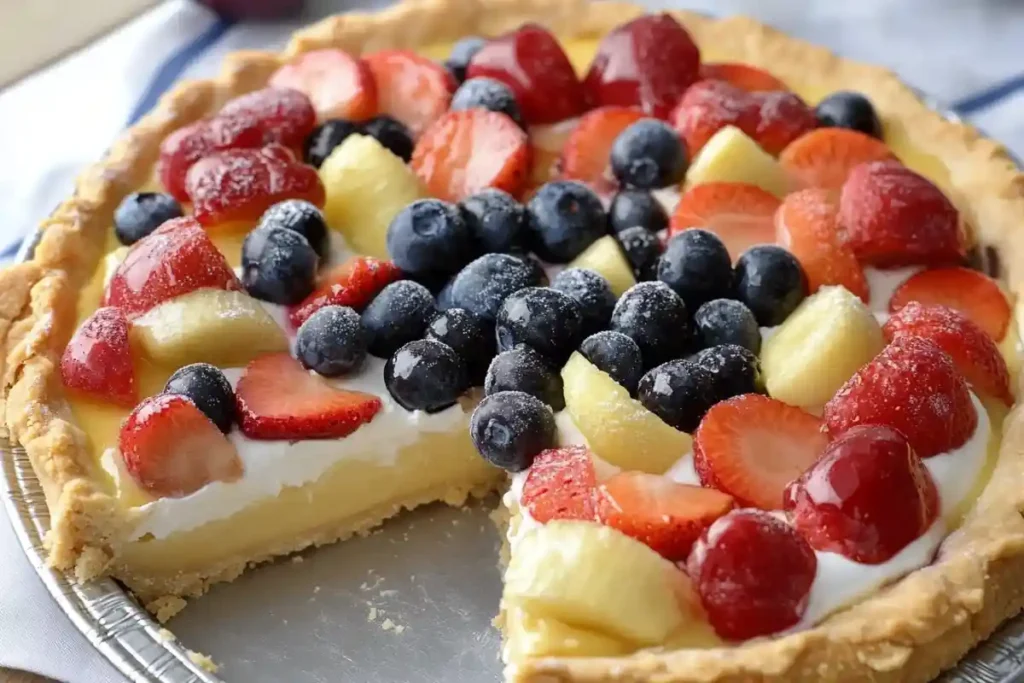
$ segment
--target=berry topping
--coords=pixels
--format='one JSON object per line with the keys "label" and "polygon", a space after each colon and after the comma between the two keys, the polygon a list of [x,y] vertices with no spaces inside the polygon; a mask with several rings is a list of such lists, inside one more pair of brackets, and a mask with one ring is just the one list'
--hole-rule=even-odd
{"label": "berry topping", "polygon": [[765,70],[743,63],[718,62],[701,64],[700,75],[701,80],[709,79],[723,81],[749,92],[787,90],[787,86],[777,78]]}
{"label": "berry topping", "polygon": [[976,428],[977,416],[966,382],[949,356],[931,340],[903,334],[897,337],[877,356],[854,375],[824,407],[823,417],[829,437],[836,438],[857,425],[872,424],[890,427],[905,435],[917,455],[925,458],[957,448],[967,441]]}
{"label": "berry topping", "polygon": [[967,268],[956,267],[925,270],[912,276],[895,290],[889,302],[889,311],[895,313],[913,300],[925,305],[942,305],[958,311],[967,317],[997,342],[1003,339],[1011,319],[1011,308],[1008,300],[997,282],[984,274]]}
{"label": "berry topping", "polygon": [[739,504],[769,510],[782,509],[784,488],[815,462],[824,450],[827,442],[820,419],[804,410],[761,395],[752,393],[738,396],[716,404],[709,411],[694,434],[694,465],[702,483],[728,493],[736,498]]}
{"label": "berry topping", "polygon": [[807,278],[800,264],[792,254],[781,247],[766,245],[752,247],[741,256],[736,264],[734,278],[734,290],[737,298],[749,308],[761,326],[771,327],[781,324],[809,294]]}
{"label": "berry topping", "polygon": [[756,510],[734,510],[714,522],[695,544],[687,563],[687,571],[693,582],[709,621],[720,637],[738,641],[771,634],[796,625],[803,613],[817,571],[817,559],[808,543],[788,524],[769,513]]}
{"label": "berry topping", "polygon": [[497,352],[493,327],[482,319],[460,308],[449,308],[433,318],[426,329],[426,338],[444,342],[464,361],[470,386],[482,386],[489,365]]}
{"label": "berry topping", "polygon": [[359,314],[351,308],[329,304],[314,313],[299,327],[295,341],[295,355],[305,368],[312,370],[325,377],[334,377],[349,373],[360,367],[365,359],[367,351],[367,336],[362,327]]}
{"label": "berry topping", "polygon": [[545,450],[536,456],[524,482],[520,503],[535,521],[543,523],[559,519],[595,520],[594,496],[597,479],[592,459],[586,447],[572,446]]}
{"label": "berry topping", "polygon": [[181,368],[172,374],[163,389],[163,393],[183,396],[187,398],[200,410],[225,434],[230,433],[237,414],[234,392],[229,381],[219,369],[207,363],[194,363]]}
{"label": "berry topping", "polygon": [[401,272],[393,263],[365,256],[357,256],[330,270],[322,276],[315,291],[299,304],[289,310],[289,318],[293,326],[297,328],[316,311],[327,305],[336,305],[349,307],[361,312],[385,286],[401,277]]}
{"label": "berry topping", "polygon": [[757,355],[760,351],[762,339],[759,327],[753,313],[742,302],[721,298],[709,301],[698,308],[693,319],[698,345],[707,348],[725,344],[742,346]]}
{"label": "berry topping", "polygon": [[757,354],[742,346],[731,344],[722,344],[702,349],[688,360],[710,373],[710,381],[707,391],[716,402],[744,394],[753,393],[766,393],[761,368],[761,364]]}
{"label": "berry topping", "polygon": [[704,416],[716,401],[710,373],[705,369],[688,360],[676,359],[657,366],[647,372],[640,380],[637,391],[637,397],[641,404],[668,424],[684,432],[691,433],[697,428]]}
{"label": "berry topping", "polygon": [[569,135],[562,149],[560,160],[560,176],[566,179],[584,182],[600,193],[611,192],[617,184],[611,168],[611,155],[613,145],[621,133],[644,116],[641,111],[633,108],[611,106],[595,109],[585,114]]}
{"label": "berry topping", "polygon": [[841,194],[839,220],[846,232],[846,243],[861,261],[884,268],[918,264],[931,265],[946,265],[960,263],[966,256],[966,235],[956,208],[939,188],[923,177],[895,161],[881,161],[859,165],[852,170]]}
{"label": "berry topping", "polygon": [[242,248],[242,283],[248,293],[255,298],[283,305],[297,304],[313,292],[319,260],[316,252],[304,236],[292,230],[270,224],[251,231],[245,238]]}
{"label": "berry topping", "polygon": [[317,207],[309,202],[299,199],[292,199],[280,202],[270,207],[260,218],[259,227],[273,226],[294,231],[304,236],[321,260],[327,257],[329,245],[328,229],[323,215]]}
{"label": "berry topping", "polygon": [[123,312],[117,308],[108,306],[97,309],[75,332],[65,349],[60,361],[60,372],[65,387],[104,401],[109,401],[126,406],[133,406],[138,398],[137,387],[129,340],[129,323]]}
{"label": "berry topping", "polygon": [[367,55],[364,59],[373,75],[377,90],[378,111],[398,120],[408,128],[414,138],[418,137],[435,121],[447,111],[456,83],[444,67],[409,50],[384,50]]}
{"label": "berry topping", "polygon": [[319,168],[334,149],[338,146],[352,134],[361,132],[359,125],[344,119],[330,119],[316,127],[306,140],[303,147],[304,153],[303,157],[306,163],[315,167]]}
{"label": "berry topping", "polygon": [[824,127],[832,127],[848,129],[860,132],[878,139],[882,139],[883,135],[882,125],[872,104],[865,96],[859,93],[847,91],[840,91],[831,94],[819,102],[815,109],[815,114],[820,125]]}
{"label": "berry topping", "polygon": [[587,186],[575,181],[552,181],[539,188],[527,205],[527,224],[529,237],[533,250],[541,259],[553,263],[565,263],[571,261],[595,241],[607,232],[606,217],[601,201]]}
{"label": "berry topping", "polygon": [[553,447],[557,441],[556,426],[553,414],[550,408],[532,395],[517,391],[501,391],[485,397],[473,412],[470,422],[470,434],[477,451],[491,464],[511,472],[520,472],[530,467],[538,453]]}
{"label": "berry topping", "polygon": [[265,132],[265,143],[275,142],[290,148],[300,147],[316,125],[317,115],[309,98],[298,90],[286,87],[269,87],[239,96],[227,102],[217,114],[217,118],[229,118],[252,122]]}
{"label": "berry topping", "polygon": [[466,79],[466,72],[473,57],[487,42],[483,37],[471,36],[459,40],[453,46],[448,58],[443,63],[455,80],[460,83]]}
{"label": "berry topping", "polygon": [[362,132],[376,139],[380,144],[405,162],[410,162],[414,148],[414,140],[413,135],[407,126],[398,120],[386,115],[379,115],[362,125]]}
{"label": "berry topping", "polygon": [[561,366],[576,349],[583,337],[583,319],[579,304],[571,297],[559,291],[545,287],[530,287],[518,291],[506,298],[498,314],[495,327],[499,351],[505,351],[523,343],[533,348],[554,364]]}
{"label": "berry topping", "polygon": [[186,184],[187,173],[198,160],[215,152],[228,149],[257,148],[266,144],[266,134],[256,123],[248,119],[216,117],[212,119],[199,121],[170,133],[161,144],[157,172],[163,185],[171,195],[183,203],[189,200]]}
{"label": "berry topping", "polygon": [[384,367],[384,382],[391,396],[402,406],[408,410],[422,410],[428,413],[438,412],[453,405],[468,387],[465,365],[462,360],[450,346],[434,339],[419,339],[407,343],[397,350]]}
{"label": "berry topping", "polygon": [[642,119],[630,125],[615,138],[610,151],[610,162],[613,174],[622,185],[647,190],[667,187],[680,183],[684,177],[688,164],[686,151],[678,134],[664,122],[654,119]]}
{"label": "berry topping", "polygon": [[485,395],[490,395],[498,392],[513,391],[530,394],[545,403],[557,412],[565,406],[562,378],[536,350],[524,345],[520,345],[495,356],[487,371],[484,386]]}
{"label": "berry topping", "polygon": [[572,297],[578,304],[583,317],[583,333],[587,335],[603,330],[607,327],[616,302],[616,298],[607,280],[595,271],[584,268],[566,268],[557,274],[551,282],[551,288]]}
{"label": "berry topping", "polygon": [[360,392],[335,389],[318,376],[309,372],[296,360],[285,352],[260,357],[250,362],[243,372],[236,386],[236,397],[242,432],[251,439],[279,440],[295,440],[345,437],[373,418],[383,405],[378,397]]}
{"label": "berry topping", "polygon": [[166,221],[184,216],[183,209],[175,198],[167,194],[152,192],[134,192],[123,199],[114,212],[114,228],[115,234],[121,244],[129,246],[147,236]]}
{"label": "berry topping", "polygon": [[635,278],[639,281],[651,280],[656,279],[662,251],[662,244],[657,235],[640,226],[636,226],[619,232],[615,236],[631,266]]}
{"label": "berry topping", "polygon": [[488,321],[494,321],[502,304],[509,295],[523,288],[540,285],[544,272],[536,268],[530,260],[509,254],[488,253],[471,262],[457,274],[452,282],[449,294],[450,307],[459,307]]}
{"label": "berry topping", "polygon": [[631,338],[619,332],[606,330],[591,335],[584,340],[580,347],[580,353],[598,369],[604,372],[621,385],[632,395],[636,394],[638,385],[643,375],[643,364],[640,348]]}
{"label": "berry topping", "polygon": [[641,282],[626,291],[616,303],[610,323],[610,328],[632,338],[640,348],[645,367],[649,368],[684,356],[689,348],[690,330],[687,310],[684,301],[662,282]]}
{"label": "berry topping", "polygon": [[487,188],[462,200],[460,204],[463,218],[469,228],[474,240],[485,253],[506,253],[521,249],[525,237],[526,209],[510,195],[502,190]]}
{"label": "berry topping", "polygon": [[388,358],[403,345],[422,337],[429,322],[436,312],[433,296],[424,286],[410,280],[399,280],[384,287],[362,312],[361,322],[368,336],[368,349],[371,355],[381,358]]}
{"label": "berry topping", "polygon": [[612,232],[617,233],[631,227],[641,226],[650,232],[657,234],[668,227],[668,216],[662,204],[650,193],[642,190],[632,189],[625,189],[618,192],[613,198],[608,211],[608,222]]}
{"label": "berry topping", "polygon": [[875,425],[863,425],[851,429],[829,444],[819,460],[788,487],[785,496],[785,508],[792,513],[794,526],[811,546],[821,551],[839,553],[859,563],[876,564],[887,561],[926,531],[936,519],[939,509],[938,492],[928,471],[902,434],[888,427]]}
{"label": "berry topping", "polygon": [[702,229],[690,229],[676,234],[669,239],[664,252],[657,262],[656,271],[657,279],[666,284],[682,298],[689,310],[695,310],[708,301],[729,296],[732,292],[733,272],[731,259],[726,247],[716,234]]}
{"label": "berry topping", "polygon": [[397,267],[414,277],[451,274],[461,269],[472,257],[472,247],[471,234],[458,207],[438,199],[422,199],[414,202],[400,211],[390,223],[387,234],[387,249]]}
{"label": "berry topping", "polygon": [[757,186],[744,183],[720,182],[711,182],[694,186],[682,195],[670,220],[670,232],[674,234],[692,228],[702,228],[713,231],[725,244],[734,261],[752,245],[775,243],[773,220],[776,211],[780,205],[780,200],[772,194]]}
{"label": "berry topping", "polygon": [[521,127],[524,127],[523,117],[513,91],[504,83],[493,78],[479,77],[469,79],[458,88],[452,98],[450,109],[454,111],[479,108],[504,114]]}
{"label": "berry topping", "polygon": [[852,169],[859,164],[874,161],[895,160],[895,156],[884,142],[859,132],[837,128],[823,128],[809,131],[788,145],[779,156],[779,162],[784,170],[801,186],[823,188],[834,191],[840,190]]}
{"label": "berry topping", "polygon": [[292,88],[306,94],[311,101],[320,119],[341,118],[353,121],[364,121],[378,112],[378,92],[373,73],[365,62],[336,49],[321,49],[300,54],[289,63],[279,68],[269,79],[270,86]]}

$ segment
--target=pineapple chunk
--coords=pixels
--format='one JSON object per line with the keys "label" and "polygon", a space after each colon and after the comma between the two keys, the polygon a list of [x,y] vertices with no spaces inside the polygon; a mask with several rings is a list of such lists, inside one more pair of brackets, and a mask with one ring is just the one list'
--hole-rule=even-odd
{"label": "pineapple chunk", "polygon": [[841,286],[821,288],[801,304],[764,344],[761,356],[763,373],[769,395],[786,403],[809,409],[816,409],[826,403],[853,374],[882,350],[884,343],[880,325],[860,299]]}
{"label": "pineapple chunk", "polygon": [[330,227],[342,233],[350,246],[358,253],[384,259],[389,258],[386,246],[386,236],[390,222],[400,210],[425,194],[418,178],[406,164],[372,137],[353,133],[334,150],[322,164],[319,173],[326,190],[324,214]]}
{"label": "pineapple chunk", "polygon": [[627,654],[635,649],[634,645],[595,631],[574,627],[553,619],[534,616],[518,608],[513,608],[506,613],[506,659],[511,663],[534,657],[559,656],[617,656]]}
{"label": "pineapple chunk", "polygon": [[710,182],[732,182],[753,184],[781,198],[785,196],[791,188],[789,179],[775,159],[761,148],[757,143],[736,127],[726,126],[717,132],[700,151],[687,172],[686,181],[687,187]]}
{"label": "pineapple chunk", "polygon": [[618,297],[636,283],[631,267],[615,238],[611,234],[598,239],[572,261],[568,267],[585,268],[595,271],[604,277],[608,282],[614,295]]}
{"label": "pineapple chunk", "polygon": [[129,251],[129,247],[122,246],[106,254],[103,261],[104,274],[103,278],[104,288],[108,285],[114,274],[126,257]]}
{"label": "pineapple chunk", "polygon": [[158,364],[171,367],[177,367],[196,362],[206,362],[224,367],[241,366],[256,357],[268,353],[288,350],[288,340],[282,330],[260,303],[243,292],[208,289],[200,289],[161,304],[134,321],[132,331],[135,343],[146,357]]}
{"label": "pineapple chunk", "polygon": [[601,458],[621,468],[662,474],[692,448],[691,436],[670,426],[631,397],[627,390],[584,358],[580,353],[574,353],[562,370],[566,407],[591,450]]}

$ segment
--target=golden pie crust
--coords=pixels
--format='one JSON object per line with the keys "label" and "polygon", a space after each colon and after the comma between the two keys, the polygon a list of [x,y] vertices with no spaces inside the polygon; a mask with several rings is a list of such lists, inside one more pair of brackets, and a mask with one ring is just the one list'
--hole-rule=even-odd
{"label": "golden pie crust", "polygon": [[[77,293],[97,267],[118,201],[151,179],[161,140],[174,129],[214,113],[229,98],[263,86],[277,66],[303,51],[334,46],[355,53],[386,48],[412,48],[453,40],[468,34],[496,35],[531,20],[547,25],[562,37],[597,37],[645,10],[630,3],[577,0],[408,0],[378,14],[348,14],[328,19],[297,33],[282,53],[240,52],[230,55],[217,79],[185,82],[163,97],[156,109],[123,135],[104,160],[83,172],[75,192],[42,224],[42,236],[32,260],[0,271],[0,373],[5,426],[12,440],[24,446],[44,489],[53,527],[47,537],[51,564],[87,579],[110,571],[125,531],[125,512],[99,483],[98,465],[85,446],[84,433],[73,424],[57,371],[59,358],[75,326]],[[1024,417],[1017,406],[1005,421],[1000,454],[993,477],[961,528],[947,539],[936,562],[808,631],[731,648],[640,653],[622,658],[545,658],[528,661],[506,671],[509,680],[529,683],[631,681],[637,682],[844,681],[926,681],[950,666],[1024,604]],[[1004,282],[1017,298],[1024,288],[1024,178],[1003,148],[969,126],[949,121],[931,110],[889,71],[848,61],[743,17],[716,20],[685,12],[673,12],[701,45],[713,45],[716,53],[766,68],[783,79],[828,90],[853,89],[866,93],[889,125],[899,127],[914,147],[943,161],[980,241],[998,252]],[[333,529],[275,551],[288,552],[314,541],[329,542],[354,530]],[[244,558],[218,578],[233,579],[245,566]],[[210,577],[197,576],[190,590],[201,593]],[[161,599],[153,607],[168,606],[173,600]]]}

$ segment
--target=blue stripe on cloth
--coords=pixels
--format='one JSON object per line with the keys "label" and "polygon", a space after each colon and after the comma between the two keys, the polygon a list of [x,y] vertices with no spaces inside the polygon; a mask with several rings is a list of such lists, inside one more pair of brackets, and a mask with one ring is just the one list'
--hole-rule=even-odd
{"label": "blue stripe on cloth", "polygon": [[1024,74],[1021,74],[1006,81],[999,83],[979,92],[954,102],[951,107],[956,114],[963,116],[967,116],[989,107],[1008,97],[1018,91],[1024,89]]}

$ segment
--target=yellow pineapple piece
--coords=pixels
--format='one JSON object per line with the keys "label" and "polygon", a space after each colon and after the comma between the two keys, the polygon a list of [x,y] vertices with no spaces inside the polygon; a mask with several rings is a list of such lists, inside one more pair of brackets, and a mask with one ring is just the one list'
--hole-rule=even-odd
{"label": "yellow pineapple piece", "polygon": [[632,270],[621,248],[613,236],[608,235],[598,239],[572,261],[568,267],[585,268],[595,271],[604,277],[608,282],[614,295],[618,297],[636,283]]}
{"label": "yellow pineapple piece", "polygon": [[774,157],[767,153],[751,138],[734,126],[726,126],[717,132],[700,151],[687,172],[686,183],[688,187],[708,182],[732,182],[753,184],[781,198],[792,189],[789,179]]}
{"label": "yellow pineapple piece", "polygon": [[506,614],[506,659],[511,663],[534,657],[559,656],[615,656],[627,654],[635,649],[635,645],[595,631],[571,626],[554,619],[532,615],[518,608],[511,608]]}

